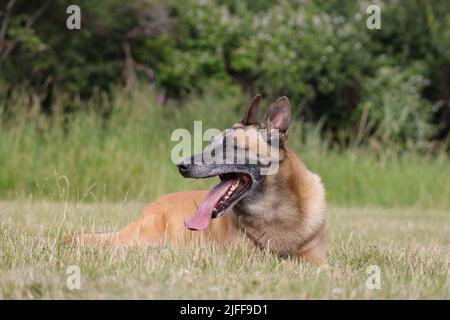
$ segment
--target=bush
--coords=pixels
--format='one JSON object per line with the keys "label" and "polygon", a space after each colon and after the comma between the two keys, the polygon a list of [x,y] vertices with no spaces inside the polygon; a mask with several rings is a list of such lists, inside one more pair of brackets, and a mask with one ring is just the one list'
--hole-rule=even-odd
{"label": "bush", "polygon": [[[181,100],[192,94],[205,92],[211,82],[221,83],[225,91],[237,85],[245,92],[261,92],[271,100],[283,94],[290,96],[298,118],[323,123],[323,130],[333,136],[333,140],[346,145],[358,131],[357,143],[368,141],[366,135],[373,135],[374,140],[384,144],[389,140],[408,145],[438,138],[445,140],[450,130],[450,79],[448,71],[450,67],[450,3],[446,0],[430,2],[415,0],[378,1],[382,9],[382,30],[366,29],[366,8],[372,1],[351,2],[312,0],[253,1],[221,0],[171,0],[167,2],[156,0],[103,0],[95,3],[86,0],[70,1],[66,0],[35,2],[18,0],[10,14],[5,34],[0,39],[0,59],[0,80],[13,87],[22,86],[43,98],[42,108],[50,109],[55,102],[55,91],[87,99],[99,90],[109,94],[118,85],[131,88],[139,82],[152,83],[167,98]],[[78,4],[82,11],[82,28],[78,32],[65,29],[65,9],[70,4]],[[385,119],[391,109],[395,118],[404,113],[409,122],[418,121],[407,126]],[[357,130],[365,109],[370,110],[365,121],[373,126],[370,130]],[[0,5],[0,22],[6,21],[6,5]],[[393,80],[383,75],[386,70],[393,70]],[[395,96],[396,89],[403,93],[403,97]],[[69,105],[64,108],[70,112],[74,107]],[[40,13],[35,23],[29,23]]]}
{"label": "bush", "polygon": [[432,107],[431,103],[421,97],[421,92],[428,82],[423,76],[414,74],[407,70],[401,70],[395,67],[385,67],[380,69],[373,79],[368,79],[364,84],[364,98],[358,106],[361,113],[361,119],[357,144],[366,137],[370,137],[372,144],[381,144],[393,146],[405,146],[411,149],[427,148],[429,139],[435,131],[430,122],[432,114]]}

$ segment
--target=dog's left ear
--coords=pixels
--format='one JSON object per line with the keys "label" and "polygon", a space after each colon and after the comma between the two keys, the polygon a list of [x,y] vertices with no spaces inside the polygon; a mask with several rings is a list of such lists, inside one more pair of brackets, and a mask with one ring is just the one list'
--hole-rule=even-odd
{"label": "dog's left ear", "polygon": [[291,109],[289,99],[285,96],[281,97],[271,106],[266,115],[264,121],[265,126],[268,131],[268,137],[270,141],[276,136],[275,133],[276,132],[281,142],[287,141],[288,134],[288,130],[291,119]]}
{"label": "dog's left ear", "polygon": [[248,106],[247,111],[244,117],[241,121],[242,124],[246,126],[250,125],[259,124],[259,108],[261,101],[261,94],[257,94],[251,101]]}

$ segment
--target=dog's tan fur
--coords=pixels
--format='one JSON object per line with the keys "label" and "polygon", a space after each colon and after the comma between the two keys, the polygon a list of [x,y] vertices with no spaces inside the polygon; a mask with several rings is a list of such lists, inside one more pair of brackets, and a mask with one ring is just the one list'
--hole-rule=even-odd
{"label": "dog's tan fur", "polygon": [[[207,195],[208,191],[195,191],[171,193],[157,199],[144,210],[138,219],[116,232],[87,234],[75,236],[71,240],[88,244],[106,244],[114,246],[127,245],[159,245],[167,241],[179,244],[198,239],[226,244],[236,241],[240,232],[260,248],[272,251],[282,256],[301,257],[312,263],[321,266],[326,265],[325,216],[326,209],[324,188],[318,175],[311,172],[296,154],[283,144],[280,148],[280,165],[277,174],[266,176],[260,193],[256,194],[257,200],[245,205],[236,206],[223,216],[213,220],[210,226],[204,231],[188,231],[183,223],[196,212],[197,206]],[[252,131],[254,126],[245,126],[238,124],[233,127]],[[245,148],[255,148],[252,141]],[[236,130],[238,135],[242,130]]]}

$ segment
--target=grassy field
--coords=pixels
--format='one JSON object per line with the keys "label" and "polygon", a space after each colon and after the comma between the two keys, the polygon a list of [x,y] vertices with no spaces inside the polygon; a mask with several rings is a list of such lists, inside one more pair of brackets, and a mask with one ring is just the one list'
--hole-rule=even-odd
{"label": "grassy field", "polygon": [[[170,247],[120,250],[79,248],[67,248],[57,243],[61,235],[83,230],[113,230],[135,218],[145,204],[139,203],[103,203],[85,204],[79,203],[27,202],[0,202],[1,225],[0,230],[0,299],[17,299],[138,298],[247,299],[251,298],[292,299],[316,298],[346,299],[399,298],[450,299],[449,259],[450,231],[450,216],[447,211],[414,209],[346,208],[333,208],[329,209],[330,258],[330,271],[319,271],[306,263],[280,259],[270,254],[253,249],[243,241],[234,247],[225,249],[214,246],[177,249]],[[69,290],[66,286],[67,276],[66,272],[69,265],[79,265],[81,273],[81,290]],[[369,290],[365,284],[370,275],[366,269],[371,265],[377,265],[381,271],[381,289]]]}
{"label": "grassy field", "polygon": [[[119,93],[111,100],[95,99],[88,103],[80,103],[80,110],[69,115],[58,112],[58,101],[52,116],[45,116],[36,111],[39,106],[24,108],[31,102],[18,96],[14,105],[0,105],[0,298],[200,298],[333,298],[338,299],[389,298],[439,298],[450,299],[449,263],[450,239],[450,163],[448,153],[422,154],[384,147],[380,149],[364,147],[339,150],[326,144],[317,127],[293,120],[288,143],[303,159],[312,170],[320,174],[326,187],[329,206],[330,270],[320,272],[306,264],[288,260],[281,260],[270,254],[253,249],[243,242],[235,247],[226,249],[218,247],[176,249],[171,247],[121,250],[70,248],[60,245],[58,241],[62,236],[76,232],[114,230],[136,218],[143,207],[157,196],[170,192],[211,187],[215,181],[182,179],[169,157],[175,143],[170,140],[172,129],[181,128],[192,130],[193,120],[204,120],[203,128],[224,128],[235,123],[242,113],[247,100],[240,95],[221,97],[215,95],[189,99],[181,105],[161,105],[152,90],[139,90],[129,93]],[[82,281],[81,290],[70,290],[66,287],[67,269],[71,265],[80,266]],[[382,281],[380,290],[369,290],[366,285],[369,265],[377,265],[381,271]],[[91,111],[91,104],[104,105],[107,118]]]}

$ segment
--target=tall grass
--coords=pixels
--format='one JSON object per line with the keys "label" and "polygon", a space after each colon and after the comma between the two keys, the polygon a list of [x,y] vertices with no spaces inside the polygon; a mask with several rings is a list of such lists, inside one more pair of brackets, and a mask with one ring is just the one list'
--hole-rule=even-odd
{"label": "tall grass", "polygon": [[[162,104],[153,90],[143,88],[130,92],[118,90],[111,99],[95,98],[86,103],[71,101],[79,110],[70,114],[61,111],[68,98],[59,97],[52,116],[41,114],[38,103],[18,95],[8,103],[0,102],[0,198],[42,198],[57,200],[63,197],[79,201],[115,201],[128,199],[148,201],[159,195],[169,192],[210,187],[215,182],[211,180],[188,180],[180,176],[171,160],[171,149],[177,143],[171,141],[171,132],[178,127],[193,130],[193,120],[203,120],[203,129],[212,127],[221,129],[230,126],[238,120],[243,112],[248,99],[238,94],[221,95],[215,92],[199,97],[193,97],[182,104]],[[388,152],[376,154],[365,148],[342,150],[338,151],[328,148],[320,137],[317,127],[294,120],[290,133],[288,144],[297,152],[311,169],[321,175],[326,186],[329,202],[334,205],[345,206],[412,206],[450,209],[450,162],[447,154],[443,153],[433,156],[420,155],[411,153],[399,154]],[[93,111],[92,105],[101,103],[109,116]]]}

